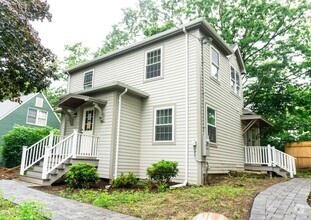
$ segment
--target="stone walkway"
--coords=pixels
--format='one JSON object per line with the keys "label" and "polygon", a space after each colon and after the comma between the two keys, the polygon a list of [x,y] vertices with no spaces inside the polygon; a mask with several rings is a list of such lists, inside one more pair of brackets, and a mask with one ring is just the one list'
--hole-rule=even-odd
{"label": "stone walkway", "polygon": [[118,219],[131,220],[139,219],[137,218],[125,215],[102,208],[97,207],[87,204],[45,193],[41,191],[27,187],[31,185],[26,183],[13,180],[0,180],[0,189],[2,193],[4,199],[8,199],[18,204],[29,200],[41,202],[46,208],[46,209],[52,213],[52,219],[58,220],[67,219],[103,219],[120,220]]}
{"label": "stone walkway", "polygon": [[295,178],[295,179],[285,182],[274,185],[257,195],[257,197],[255,198],[251,212],[250,220],[311,220],[311,208],[306,201],[311,189],[311,179]]}

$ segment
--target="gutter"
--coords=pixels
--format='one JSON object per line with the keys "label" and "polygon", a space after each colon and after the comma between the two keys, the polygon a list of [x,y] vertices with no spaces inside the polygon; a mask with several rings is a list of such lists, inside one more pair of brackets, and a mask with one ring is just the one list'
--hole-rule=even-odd
{"label": "gutter", "polygon": [[189,54],[188,47],[189,47],[188,42],[188,37],[189,35],[184,26],[183,31],[185,34],[185,42],[186,50],[185,55],[186,53],[186,58],[185,65],[186,63],[185,72],[186,95],[185,102],[185,110],[186,108],[185,115],[185,178],[184,183],[171,186],[170,189],[182,187],[186,186],[188,182],[188,157],[189,159],[188,152],[188,145],[189,139],[188,135],[189,125],[188,121],[189,119],[189,110],[188,106],[189,102],[189,77],[188,58],[188,52]]}
{"label": "gutter", "polygon": [[121,114],[122,100],[122,96],[125,95],[126,92],[127,94],[128,88],[125,88],[124,92],[120,94],[118,99],[119,103],[118,110],[117,129],[116,147],[116,150],[115,165],[114,177],[115,179],[117,178],[118,166],[119,149],[120,130],[120,124]]}

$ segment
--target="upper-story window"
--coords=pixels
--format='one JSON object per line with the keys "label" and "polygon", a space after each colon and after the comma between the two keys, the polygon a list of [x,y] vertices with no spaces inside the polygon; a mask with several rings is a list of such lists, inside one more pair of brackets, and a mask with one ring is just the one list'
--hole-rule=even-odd
{"label": "upper-story window", "polygon": [[84,81],[83,88],[85,89],[93,87],[94,70],[91,70],[84,73]]}
{"label": "upper-story window", "polygon": [[219,53],[215,48],[211,47],[211,55],[212,59],[211,72],[211,76],[215,78],[215,79],[219,79],[219,64],[220,58]]}
{"label": "upper-story window", "polygon": [[170,142],[174,141],[174,108],[172,107],[166,107],[162,108],[157,108],[155,109],[154,128],[154,141],[157,142]]}
{"label": "upper-story window", "polygon": [[240,78],[240,74],[235,68],[231,66],[231,90],[236,94],[240,96],[241,89]]}
{"label": "upper-story window", "polygon": [[161,76],[162,68],[161,64],[162,60],[162,49],[160,48],[159,48],[149,51],[146,52],[146,74],[145,79],[150,79],[152,78]]}
{"label": "upper-story window", "polygon": [[32,108],[28,108],[28,111],[26,121],[27,124],[32,124],[40,126],[46,126],[47,124],[48,112],[37,109]]}

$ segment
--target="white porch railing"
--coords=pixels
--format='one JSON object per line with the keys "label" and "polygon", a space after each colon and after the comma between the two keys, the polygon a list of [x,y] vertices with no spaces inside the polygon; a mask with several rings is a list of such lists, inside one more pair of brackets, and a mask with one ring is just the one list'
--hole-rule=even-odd
{"label": "white porch railing", "polygon": [[291,178],[293,178],[296,173],[295,158],[270,146],[270,145],[266,146],[249,146],[245,147],[245,163],[248,164],[258,164],[272,166],[277,166],[289,172]]}
{"label": "white porch railing", "polygon": [[69,136],[65,138],[61,141],[52,147],[45,148],[44,160],[43,164],[42,179],[47,179],[49,174],[63,163],[70,158],[75,158],[78,156],[97,158],[97,151],[98,137],[90,135],[86,135],[80,134],[75,129],[74,132]]}
{"label": "white porch railing", "polygon": [[25,170],[26,170],[38,162],[44,157],[45,149],[45,148],[49,146],[51,147],[59,142],[63,137],[64,136],[56,135],[52,132],[47,136],[36,143],[29,147],[25,146],[23,146],[22,158],[21,160],[20,175],[24,175]]}

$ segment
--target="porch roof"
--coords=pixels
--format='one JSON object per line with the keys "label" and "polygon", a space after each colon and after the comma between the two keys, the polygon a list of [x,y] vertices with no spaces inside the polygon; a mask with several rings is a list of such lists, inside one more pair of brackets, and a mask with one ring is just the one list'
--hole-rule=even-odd
{"label": "porch roof", "polygon": [[68,94],[60,100],[57,104],[58,107],[73,108],[75,108],[88,102],[91,103],[102,105],[106,105],[107,101],[94,98],[88,96],[73,94]]}
{"label": "porch roof", "polygon": [[141,98],[148,98],[149,96],[149,94],[148,93],[136,88],[126,84],[119,81],[113,81],[113,82],[105,84],[104,85],[90,88],[74,93],[80,95],[92,94],[105,91],[115,90],[119,90],[123,92],[127,87],[128,91],[127,93],[137,96]]}
{"label": "porch roof", "polygon": [[273,127],[273,126],[268,120],[264,119],[261,115],[254,114],[252,115],[242,115],[241,117],[241,121],[247,123],[252,122],[250,121],[254,121],[254,122],[253,126],[254,125],[257,127]]}

